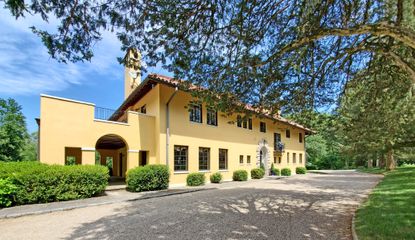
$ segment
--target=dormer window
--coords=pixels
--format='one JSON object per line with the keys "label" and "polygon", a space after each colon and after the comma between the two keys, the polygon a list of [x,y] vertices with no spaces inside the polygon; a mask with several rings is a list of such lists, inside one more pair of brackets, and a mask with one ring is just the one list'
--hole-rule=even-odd
{"label": "dormer window", "polygon": [[189,113],[189,118],[191,122],[203,123],[202,122],[202,108],[201,104],[193,104],[190,106]]}
{"label": "dormer window", "polygon": [[144,105],[140,108],[140,112],[144,114],[146,114],[146,105]]}

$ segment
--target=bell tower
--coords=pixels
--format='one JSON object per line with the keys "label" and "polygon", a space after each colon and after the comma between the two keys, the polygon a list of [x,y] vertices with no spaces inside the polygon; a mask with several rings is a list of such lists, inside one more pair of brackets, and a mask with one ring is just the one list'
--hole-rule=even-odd
{"label": "bell tower", "polygon": [[137,49],[133,48],[129,48],[126,53],[125,57],[124,58],[125,69],[124,84],[124,100],[128,98],[128,97],[141,82],[141,55],[139,51]]}

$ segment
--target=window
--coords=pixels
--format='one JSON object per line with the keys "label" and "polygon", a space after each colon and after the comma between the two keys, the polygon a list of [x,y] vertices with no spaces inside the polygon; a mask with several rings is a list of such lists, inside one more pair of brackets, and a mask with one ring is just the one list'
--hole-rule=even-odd
{"label": "window", "polygon": [[210,109],[208,109],[207,112],[207,124],[210,125],[216,126],[218,125],[217,120],[217,111]]}
{"label": "window", "polygon": [[202,106],[199,104],[193,104],[192,106],[191,104],[189,111],[189,115],[190,121],[200,123],[202,123]]}
{"label": "window", "polygon": [[219,170],[226,170],[228,167],[228,158],[227,153],[228,155],[228,150],[226,149],[219,149]]}
{"label": "window", "polygon": [[278,157],[274,156],[274,161],[275,165],[277,162],[277,158]]}
{"label": "window", "polygon": [[290,155],[288,151],[287,153],[287,164],[288,164],[290,160]]}
{"label": "window", "polygon": [[286,129],[286,138],[290,138],[290,130],[288,129]]}
{"label": "window", "polygon": [[248,120],[248,129],[252,130],[252,120],[250,117]]}
{"label": "window", "polygon": [[243,155],[240,155],[239,158],[239,163],[242,164],[244,163],[244,159]]}
{"label": "window", "polygon": [[264,122],[260,122],[260,132],[264,132],[265,134],[266,130],[266,123]]}
{"label": "window", "polygon": [[303,142],[303,138],[302,133],[299,133],[299,142],[302,143]]}
{"label": "window", "polygon": [[249,155],[247,155],[247,164],[250,164],[251,162],[251,156]]}
{"label": "window", "polygon": [[209,170],[210,156],[210,148],[206,148],[200,147],[199,150],[199,170]]}
{"label": "window", "polygon": [[140,112],[144,114],[146,114],[146,105],[144,105],[140,108]]}
{"label": "window", "polygon": [[81,148],[75,147],[65,147],[65,165],[78,165],[82,164],[82,152]]}
{"label": "window", "polygon": [[246,117],[243,121],[243,128],[245,128],[246,130],[247,126],[247,120]]}
{"label": "window", "polygon": [[281,135],[278,133],[274,133],[274,150],[281,150],[280,147],[281,139]]}
{"label": "window", "polygon": [[278,163],[281,164],[281,157],[278,157]]}
{"label": "window", "polygon": [[187,171],[188,167],[188,147],[186,146],[179,146],[175,145],[174,148],[174,171]]}
{"label": "window", "polygon": [[303,156],[301,152],[299,155],[299,163],[302,164],[302,162],[303,158],[302,160]]}
{"label": "window", "polygon": [[242,127],[242,118],[239,114],[237,117],[237,127]]}
{"label": "window", "polygon": [[296,163],[296,153],[293,153],[293,163]]}

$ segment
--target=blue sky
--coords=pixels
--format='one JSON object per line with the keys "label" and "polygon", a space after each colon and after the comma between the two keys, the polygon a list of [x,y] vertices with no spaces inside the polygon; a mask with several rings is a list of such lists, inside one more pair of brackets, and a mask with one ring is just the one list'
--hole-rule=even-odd
{"label": "blue sky", "polygon": [[[40,103],[40,93],[95,103],[97,106],[115,109],[123,102],[124,67],[118,63],[116,58],[125,55],[120,49],[120,44],[113,33],[105,33],[102,41],[96,45],[94,51],[95,55],[91,62],[62,64],[51,58],[39,38],[32,33],[29,27],[34,26],[53,31],[56,26],[56,21],[52,20],[47,24],[37,17],[30,16],[16,21],[0,4],[0,98],[14,98],[23,108],[29,132],[37,131],[37,127],[34,118],[39,117]],[[169,74],[158,68],[152,68],[147,71]]]}

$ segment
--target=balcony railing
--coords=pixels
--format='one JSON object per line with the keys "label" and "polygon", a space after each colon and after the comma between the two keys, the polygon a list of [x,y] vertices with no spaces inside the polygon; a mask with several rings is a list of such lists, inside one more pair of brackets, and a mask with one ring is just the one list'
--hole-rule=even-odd
{"label": "balcony railing", "polygon": [[275,143],[274,144],[274,151],[278,152],[282,152],[281,153],[285,151],[285,144],[281,142],[277,142]]}
{"label": "balcony railing", "polygon": [[127,118],[123,111],[119,111],[111,109],[99,107],[95,107],[94,116],[95,119],[110,121],[121,122],[127,123]]}

